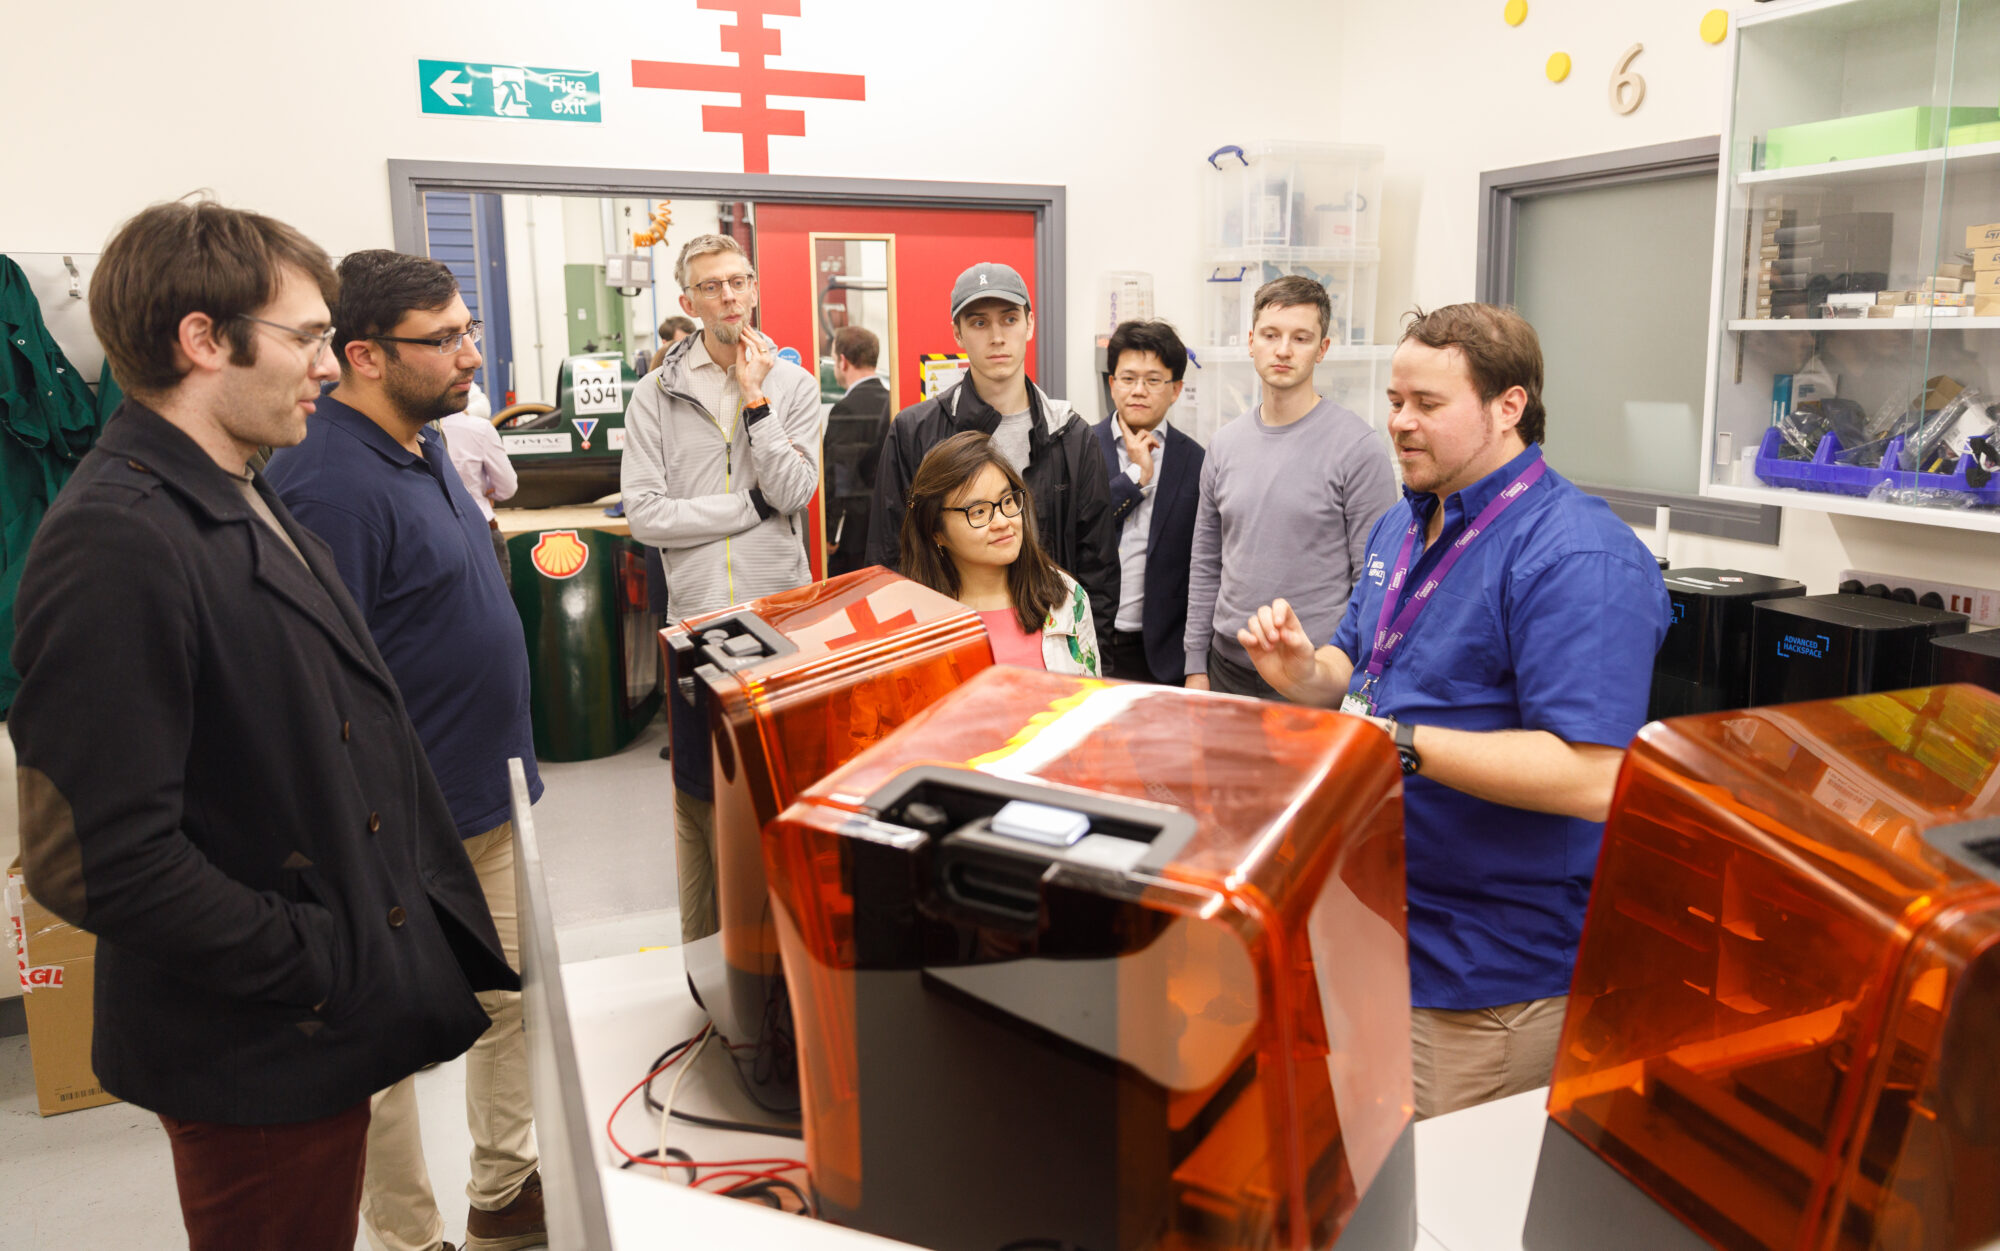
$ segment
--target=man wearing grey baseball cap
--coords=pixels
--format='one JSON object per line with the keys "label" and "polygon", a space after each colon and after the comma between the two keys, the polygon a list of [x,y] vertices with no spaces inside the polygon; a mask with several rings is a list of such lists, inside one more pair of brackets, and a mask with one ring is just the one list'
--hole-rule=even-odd
{"label": "man wearing grey baseball cap", "polygon": [[877,472],[867,560],[893,569],[898,566],[897,541],[910,482],[928,450],[952,435],[972,429],[989,435],[1022,476],[1031,494],[1041,545],[1087,592],[1095,621],[1110,622],[1119,600],[1118,528],[1112,517],[1107,472],[1087,422],[1064,401],[1050,398],[1025,375],[1027,351],[1035,326],[1029,291],[1019,272],[1004,264],[984,261],[965,270],[954,284],[950,304],[954,336],[969,359],[969,373],[940,394],[903,410],[893,420]]}

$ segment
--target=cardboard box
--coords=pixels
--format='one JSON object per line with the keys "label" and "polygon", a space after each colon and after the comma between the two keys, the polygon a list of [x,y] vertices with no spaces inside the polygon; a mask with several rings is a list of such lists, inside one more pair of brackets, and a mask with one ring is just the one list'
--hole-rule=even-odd
{"label": "cardboard box", "polygon": [[1973,271],[2000,270],[2000,245],[1974,247],[1971,251]]}
{"label": "cardboard box", "polygon": [[2000,316],[2000,296],[1975,296],[1973,306],[1973,315],[1979,317]]}
{"label": "cardboard box", "polygon": [[1921,292],[1950,293],[1960,293],[1963,288],[1963,281],[1956,277],[1934,276],[1924,279],[1916,288]]}
{"label": "cardboard box", "polygon": [[1968,263],[1950,262],[1952,263],[1940,263],[1936,268],[1936,273],[1938,277],[1958,280],[1962,282],[1972,280],[1976,271],[1975,266]]}
{"label": "cardboard box", "polygon": [[95,937],[57,918],[27,893],[18,858],[7,870],[4,891],[10,939],[22,988],[39,1112],[45,1117],[119,1101],[103,1090],[91,1067]]}
{"label": "cardboard box", "polygon": [[1882,305],[1899,305],[1913,303],[1916,294],[1906,290],[1885,290],[1877,293],[1876,303]]}
{"label": "cardboard box", "polygon": [[1968,305],[1973,297],[1971,293],[1963,292],[1941,292],[1927,293],[1917,293],[1912,302],[1919,305],[1929,305],[1935,307],[1951,307]]}
{"label": "cardboard box", "polygon": [[2000,294],[2000,270],[1992,270],[1977,274],[1971,289],[1971,295],[1991,295]]}
{"label": "cardboard box", "polygon": [[1976,252],[1981,249],[2000,247],[2000,222],[1969,226],[1966,233],[1966,247]]}

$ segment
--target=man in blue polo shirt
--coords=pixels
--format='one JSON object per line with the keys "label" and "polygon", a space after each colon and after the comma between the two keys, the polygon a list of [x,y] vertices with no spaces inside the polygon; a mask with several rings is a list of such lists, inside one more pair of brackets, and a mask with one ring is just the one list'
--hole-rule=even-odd
{"label": "man in blue polo shirt", "polygon": [[1415,315],[1395,354],[1388,396],[1405,502],[1378,521],[1368,541],[1361,580],[1330,643],[1316,650],[1284,599],[1258,609],[1238,637],[1268,682],[1292,697],[1330,703],[1374,721],[1394,736],[1404,768],[1416,1114],[1435,1115],[1543,1085],[1549,1080],[1605,817],[1626,746],[1645,720],[1652,661],[1668,627],[1668,597],[1652,556],[1609,507],[1552,472],[1543,459],[1542,359],[1534,329],[1509,308],[1462,303]]}
{"label": "man in blue polo shirt", "polygon": [[[480,323],[473,321],[448,268],[430,259],[372,249],[350,254],[340,264],[333,347],[341,368],[340,384],[320,401],[303,443],[274,454],[265,475],[297,519],[324,539],[398,686],[490,906],[508,961],[519,969],[507,760],[523,759],[532,800],[542,793],[532,745],[527,658],[521,623],[493,556],[490,528],[453,467],[441,436],[425,424],[466,408],[479,353]],[[466,1098],[473,1143],[467,1247],[487,1251],[541,1244],[543,1220],[519,993],[480,994],[493,1023],[467,1055]],[[369,1129],[361,1211],[366,1234],[377,1251],[433,1251],[445,1232],[424,1165],[413,1078],[377,1096]]]}

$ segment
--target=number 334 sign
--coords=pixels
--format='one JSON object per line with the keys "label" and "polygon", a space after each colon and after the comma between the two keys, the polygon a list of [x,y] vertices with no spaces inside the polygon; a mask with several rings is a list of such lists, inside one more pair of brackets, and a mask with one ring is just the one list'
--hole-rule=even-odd
{"label": "number 334 sign", "polygon": [[580,414],[601,412],[618,413],[623,411],[621,368],[620,362],[613,360],[576,360],[571,362],[573,412]]}

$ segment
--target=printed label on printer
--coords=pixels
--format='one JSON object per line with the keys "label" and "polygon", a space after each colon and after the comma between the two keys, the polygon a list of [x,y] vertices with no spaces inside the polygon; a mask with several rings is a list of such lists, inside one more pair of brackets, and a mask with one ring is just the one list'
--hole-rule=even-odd
{"label": "printed label on printer", "polygon": [[1787,634],[1778,642],[1777,650],[1779,657],[1799,656],[1817,659],[1825,659],[1830,649],[1830,638],[1826,636],[1809,636],[1805,637]]}

